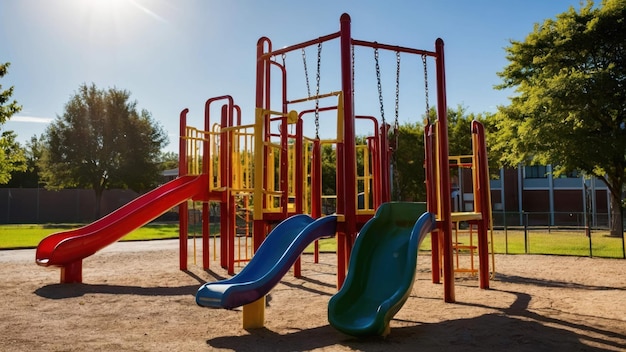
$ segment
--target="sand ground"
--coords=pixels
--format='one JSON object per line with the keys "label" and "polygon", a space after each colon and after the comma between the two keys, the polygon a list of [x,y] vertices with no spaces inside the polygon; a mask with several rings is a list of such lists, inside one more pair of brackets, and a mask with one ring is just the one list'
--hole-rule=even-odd
{"label": "sand ground", "polygon": [[294,278],[291,272],[271,291],[265,313],[265,328],[246,331],[242,327],[242,311],[202,308],[195,304],[194,296],[199,284],[228,277],[227,273],[214,261],[207,272],[190,260],[189,271],[179,271],[177,241],[117,243],[83,261],[83,284],[59,284],[59,269],[38,267],[34,262],[34,250],[0,251],[0,272],[2,276],[0,291],[0,351],[263,351],[502,351],[626,351],[626,260],[525,255],[496,255],[496,275],[487,291],[479,289],[477,279],[461,275],[456,280],[456,303],[444,303],[442,285],[431,283],[429,253],[420,253],[416,282],[410,297],[391,323],[390,336],[359,339],[342,334],[327,323],[327,302],[336,290],[336,258],[334,254],[321,254],[320,263],[313,263],[312,255],[303,255],[302,278]]}

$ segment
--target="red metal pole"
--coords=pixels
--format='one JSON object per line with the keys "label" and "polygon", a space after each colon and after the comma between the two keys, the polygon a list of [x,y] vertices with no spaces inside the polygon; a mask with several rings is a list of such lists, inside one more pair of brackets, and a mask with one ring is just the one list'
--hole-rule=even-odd
{"label": "red metal pole", "polygon": [[350,19],[349,15],[343,14],[341,17],[341,34],[342,78],[342,90],[344,93],[344,177],[345,188],[344,189],[345,201],[346,231],[349,247],[347,248],[348,258],[355,238],[357,233],[356,226],[356,197],[357,193],[356,176],[356,148],[355,143],[356,137],[355,126],[354,103],[352,80],[351,34]]}
{"label": "red metal pole", "polygon": [[[317,218],[322,216],[321,206],[322,196],[321,180],[322,178],[321,155],[321,144],[319,139],[315,139],[313,143],[311,173],[311,209],[312,217]],[[319,263],[319,244],[316,240],[314,247],[314,262]]]}
{"label": "red metal pole", "polygon": [[[271,42],[267,37],[263,37],[258,40],[257,45],[256,80],[256,88],[255,105],[256,109],[265,109],[265,94],[267,87],[266,80],[270,79],[266,76],[266,69],[269,65],[266,64],[266,59],[263,58],[267,45],[267,51],[271,51]],[[253,223],[253,247],[255,251],[259,248],[265,237],[266,225],[263,219],[254,218]],[[254,167],[262,167],[264,171],[263,173],[265,176],[266,172],[267,154],[266,147],[263,147],[263,150],[255,150],[255,153],[264,153],[264,165],[257,165]],[[254,206],[265,209],[265,197],[262,199],[254,199]],[[266,180],[255,180],[255,187],[267,187]],[[268,126],[267,122],[262,126],[265,130],[262,134],[264,139]],[[267,94],[269,95],[269,90]]]}
{"label": "red metal pole", "polygon": [[[305,162],[304,164],[303,145],[303,124],[302,119],[299,118],[296,124],[295,149],[295,169],[292,171],[295,172],[295,183],[294,187],[295,193],[295,212],[299,214],[303,213],[303,206],[304,172]],[[301,261],[299,257],[294,265],[294,277],[301,277]]]}
{"label": "red metal pole", "polygon": [[[187,263],[188,249],[187,245],[188,239],[188,220],[187,216],[188,207],[187,202],[184,202],[179,205],[179,264],[180,270],[187,270]],[[179,176],[185,176],[187,173],[187,161],[186,144],[187,146],[186,136],[187,114],[189,110],[186,108],[180,112],[180,118],[179,155],[179,161],[178,170]]]}
{"label": "red metal pole", "polygon": [[264,108],[265,84],[265,75],[266,59],[261,59],[264,55],[265,51],[265,46],[268,45],[268,51],[271,51],[271,41],[267,37],[263,37],[258,40],[257,45],[257,52],[256,75],[256,89],[255,106],[258,108]]}
{"label": "red metal pole", "polygon": [[[337,247],[337,289],[340,289],[344,282],[347,271],[348,258],[346,233],[347,233],[345,217],[343,221],[337,224],[337,231],[336,235]],[[345,205],[344,201],[345,196],[343,176],[345,172],[343,160],[344,160],[344,148],[345,142],[337,142],[336,149],[337,175],[336,176],[336,214],[345,214]]]}
{"label": "red metal pole", "polygon": [[304,212],[304,193],[306,189],[305,186],[305,177],[306,177],[304,168],[307,166],[304,160],[304,143],[303,122],[301,118],[299,118],[296,124],[295,147],[295,176],[296,184],[294,185],[295,195],[295,210],[298,215]]}
{"label": "red metal pole", "polygon": [[[228,147],[228,132],[220,131],[220,164],[221,182],[220,187],[225,187],[227,191],[222,191],[220,210],[220,228],[221,246],[220,251],[222,260],[229,274],[234,274],[234,238],[231,238],[231,218],[233,214],[230,213],[230,197],[228,189],[230,164],[230,151]],[[222,110],[221,127],[224,128],[228,126],[223,109]]]}
{"label": "red metal pole", "polygon": [[280,173],[279,177],[281,196],[280,201],[282,209],[283,217],[285,220],[288,216],[289,192],[289,161],[288,153],[289,155],[288,147],[288,134],[287,117],[281,117],[280,134],[280,142],[281,146],[280,157]]}
{"label": "red metal pole", "polygon": [[207,200],[202,203],[202,253],[203,269],[207,270],[210,266],[210,253],[209,249],[210,243],[210,215],[209,204]]}
{"label": "red metal pole", "polygon": [[380,153],[382,161],[381,163],[382,169],[381,176],[382,180],[383,194],[383,202],[387,202],[391,201],[391,188],[390,165],[391,165],[390,158],[390,154],[391,152],[389,146],[388,134],[389,128],[389,124],[384,124],[380,129]]}
{"label": "red metal pole", "polygon": [[346,263],[348,262],[353,238],[356,234],[356,184],[355,176],[356,172],[355,159],[355,132],[352,79],[351,34],[351,20],[349,14],[343,13],[340,19],[340,37],[341,71],[342,87],[344,102],[343,130],[342,147],[338,146],[338,166],[339,173],[337,179],[343,186],[340,194],[337,186],[337,208],[344,214],[343,235],[338,234],[338,289],[342,286],[345,279]]}
{"label": "red metal pole", "polygon": [[440,222],[442,233],[444,284],[444,302],[455,302],[454,271],[452,249],[451,195],[449,171],[449,159],[447,116],[446,86],[445,77],[444,48],[444,43],[442,39],[438,38],[435,43],[436,49],[437,107],[438,118],[437,123],[437,141],[439,164],[439,184],[441,208],[442,213]]}
{"label": "red metal pole", "polygon": [[381,205],[382,201],[382,194],[381,171],[381,164],[379,144],[379,136],[376,132],[373,137],[367,137],[367,150],[371,156],[372,180],[371,187],[372,195],[372,201],[373,209],[377,208]]}
{"label": "red metal pole", "polygon": [[352,43],[356,46],[361,46],[382,49],[397,52],[421,55],[433,56],[433,57],[437,56],[436,52],[429,51],[418,49],[399,46],[394,45],[390,45],[377,42],[372,42],[354,39],[353,38]]}
{"label": "red metal pole", "polygon": [[382,135],[379,127],[378,120],[372,116],[367,116],[359,115],[354,117],[357,119],[364,119],[372,121],[373,125],[373,136],[367,138],[367,150],[372,157],[372,161],[370,166],[372,170],[372,183],[371,187],[372,193],[372,202],[375,208],[379,207],[384,197],[384,185],[386,181],[383,178],[382,174],[384,174],[381,153],[381,139]]}
{"label": "red metal pole", "polygon": [[[427,199],[427,205],[428,211],[434,214],[438,214],[438,204],[435,181],[436,180],[434,166],[434,149],[433,145],[434,133],[434,125],[427,125],[424,132],[425,154],[425,180]],[[440,283],[441,270],[440,265],[440,240],[439,242],[440,232],[437,230],[431,232],[431,265],[432,279],[433,283]]]}
{"label": "red metal pole", "polygon": [[[229,218],[235,214],[228,215],[228,195],[226,191],[222,193],[220,208],[220,234],[221,239],[220,252],[220,263],[223,268],[231,267],[228,263],[229,256],[228,251]],[[221,115],[221,127],[229,126],[229,119],[227,115],[230,115],[230,122],[232,125],[232,119],[234,104],[232,97],[228,95],[216,97],[208,99],[205,103],[205,131],[211,131],[211,104],[217,101],[223,100],[227,100],[226,109],[222,106]],[[221,149],[220,163],[221,187],[228,187],[227,181],[232,178],[230,171],[230,159],[228,151],[228,138],[227,133],[222,132],[220,140],[220,151]],[[209,142],[205,141],[203,151],[203,174],[208,175],[211,161],[210,158],[210,149]],[[208,269],[208,250],[206,250],[207,256],[203,261],[204,269]],[[203,237],[208,235],[203,233]]]}
{"label": "red metal pole", "polygon": [[[228,274],[234,275],[235,249],[235,229],[236,211],[234,197],[231,193],[233,171],[232,170],[232,130],[220,132],[220,149],[223,154],[221,157],[222,185],[227,190],[224,193],[222,207],[226,209],[225,220],[221,223],[225,223],[226,227],[221,229],[222,236],[226,232],[228,248]],[[233,126],[233,104],[222,105],[221,114],[221,128]]]}
{"label": "red metal pole", "polygon": [[[288,211],[289,197],[288,190],[289,184],[288,173],[290,167],[288,157],[288,127],[287,116],[280,117],[281,123],[279,128],[280,134],[280,142],[281,146],[280,157],[279,180],[280,184],[279,188],[282,192],[280,200],[280,204],[282,209],[283,217],[288,218]],[[268,66],[274,65],[280,69],[282,86],[281,92],[282,104],[282,113],[286,114],[288,109],[287,96],[287,86],[286,69],[284,66],[273,61],[268,61]]]}
{"label": "red metal pole", "polygon": [[328,35],[322,36],[315,39],[293,45],[272,51],[271,47],[264,55],[258,56],[258,59],[262,59],[264,60],[269,58],[273,56],[279,56],[286,53],[300,49],[305,48],[311,45],[321,43],[335,39],[339,37],[341,33],[337,32],[336,33],[332,33]]}
{"label": "red metal pole", "polygon": [[477,160],[478,185],[479,189],[475,191],[477,198],[477,211],[481,213],[482,217],[478,224],[478,243],[479,265],[479,283],[481,289],[489,289],[489,264],[488,235],[490,218],[489,199],[490,195],[488,186],[489,180],[489,174],[484,127],[479,121],[472,121],[471,128],[473,134],[475,134],[474,142],[474,156]]}

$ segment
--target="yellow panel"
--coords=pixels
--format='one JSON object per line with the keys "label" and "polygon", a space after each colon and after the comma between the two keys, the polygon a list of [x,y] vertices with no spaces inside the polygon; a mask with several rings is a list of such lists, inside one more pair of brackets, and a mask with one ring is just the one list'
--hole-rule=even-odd
{"label": "yellow panel", "polygon": [[258,300],[243,306],[243,329],[255,329],[264,327],[264,318],[265,300],[265,296],[264,296]]}
{"label": "yellow panel", "polygon": [[482,215],[481,213],[471,212],[454,212],[452,213],[451,214],[451,221],[453,222],[466,221],[474,220],[478,220],[482,219]]}

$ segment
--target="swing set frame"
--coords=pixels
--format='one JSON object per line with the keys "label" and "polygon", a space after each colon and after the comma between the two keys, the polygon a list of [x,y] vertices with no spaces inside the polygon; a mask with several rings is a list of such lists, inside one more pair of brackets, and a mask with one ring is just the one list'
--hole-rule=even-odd
{"label": "swing set frame", "polygon": [[[256,104],[257,109],[263,112],[271,110],[270,104],[271,98],[270,78],[272,62],[271,58],[314,45],[320,46],[324,42],[339,39],[340,54],[341,88],[343,95],[343,110],[338,122],[337,149],[337,202],[336,211],[339,217],[337,240],[338,274],[337,283],[340,288],[345,276],[351,249],[362,221],[358,218],[356,199],[357,189],[355,160],[356,148],[353,142],[356,137],[355,128],[353,58],[354,47],[369,47],[375,50],[389,50],[394,52],[419,55],[423,58],[430,57],[435,59],[437,107],[436,129],[427,128],[431,133],[427,138],[435,137],[437,142],[433,144],[437,161],[433,164],[430,154],[426,156],[426,164],[429,174],[428,209],[437,216],[437,229],[432,233],[433,247],[441,259],[433,260],[433,269],[438,275],[433,274],[433,281],[439,281],[439,272],[443,272],[444,298],[446,302],[455,302],[454,274],[450,175],[449,177],[447,110],[445,74],[444,43],[440,38],[435,41],[435,51],[430,51],[355,39],[351,36],[351,20],[349,14],[343,14],[340,19],[340,31],[301,43],[274,50],[269,38],[260,38],[257,45]],[[262,219],[255,218],[254,233],[264,233],[267,224]],[[390,201],[389,183],[387,178],[383,185],[383,202]],[[288,107],[287,99],[283,99],[283,113],[287,113]],[[384,138],[384,150],[389,150],[388,138]],[[259,245],[264,239],[260,236],[255,238]],[[315,97],[308,97],[319,100],[319,88]],[[447,172],[436,172],[435,165],[439,169]],[[282,91],[284,98],[287,92]],[[387,158],[389,153],[383,153]],[[387,169],[383,174],[389,174]]]}
{"label": "swing set frame", "polygon": [[[485,151],[475,146],[476,169],[481,169],[482,178],[475,185],[476,199],[473,213],[453,214],[451,210],[451,187],[450,183],[444,50],[444,40],[436,38],[434,51],[424,50],[355,39],[351,37],[351,19],[347,13],[340,17],[340,31],[308,41],[274,50],[270,38],[262,37],[257,41],[255,119],[253,125],[241,125],[240,110],[230,96],[213,97],[205,103],[205,131],[211,131],[209,107],[212,103],[225,102],[221,111],[221,126],[217,132],[208,132],[196,139],[203,144],[202,173],[210,176],[209,189],[201,201],[219,201],[221,213],[221,263],[233,274],[236,205],[234,199],[242,194],[251,195],[254,202],[252,212],[253,251],[258,249],[273,225],[293,215],[307,211],[314,218],[322,217],[321,160],[321,143],[334,143],[336,152],[337,288],[341,287],[346,277],[350,253],[360,227],[373,216],[375,209],[383,203],[391,201],[391,175],[390,164],[397,141],[391,146],[389,140],[390,127],[384,119],[378,52],[384,50],[395,52],[397,61],[394,135],[397,139],[400,54],[420,55],[424,65],[427,118],[429,113],[426,58],[434,58],[436,78],[436,121],[428,119],[425,129],[425,161],[428,211],[436,215],[436,227],[431,234],[433,282],[440,284],[443,276],[444,301],[455,302],[453,222],[469,221],[478,226],[478,238],[481,288],[489,287],[489,267],[487,249],[486,225],[491,217]],[[380,105],[383,121],[380,125],[375,117],[355,115],[354,78],[354,47],[372,48],[375,52]],[[322,43],[339,39],[340,90],[320,93],[320,63]],[[302,49],[308,97],[288,100],[285,55]],[[367,139],[367,151],[371,159],[372,175],[359,180],[356,161],[357,153],[355,123],[357,119],[371,120],[374,126],[374,136]],[[319,137],[319,116],[324,111],[336,111],[337,134],[334,139],[322,141]],[[311,95],[304,48],[317,45],[316,93]],[[372,211],[359,209],[357,202],[359,182],[371,183]],[[180,175],[187,173],[186,133],[186,109],[181,114],[181,146]],[[307,114],[315,114],[315,138],[304,137],[303,118]],[[250,153],[252,149],[255,158],[244,171],[237,171],[232,163],[238,163],[242,153]],[[181,220],[181,268],[186,267],[186,224]],[[203,223],[203,267],[208,269],[208,225]],[[250,150],[235,150],[239,136],[250,135],[253,145]],[[298,112],[290,109],[295,104],[315,100],[315,107]],[[484,131],[473,124],[472,133],[479,135],[476,140],[484,146]],[[320,100],[336,96],[337,105],[320,106]],[[218,171],[213,170],[212,151],[219,150]],[[208,137],[219,139],[219,147],[209,147]],[[294,276],[300,276],[300,260],[294,264]],[[233,172],[244,173],[247,180],[252,175],[250,182],[237,184],[244,176]],[[203,207],[203,219],[207,219],[208,210],[206,203]],[[276,99],[275,82],[282,86]],[[272,100],[279,100],[279,108],[272,107]],[[296,133],[290,133],[288,127],[295,125]],[[310,193],[304,181],[309,176]],[[271,80],[277,69],[279,77]],[[278,125],[278,132],[271,130]]]}

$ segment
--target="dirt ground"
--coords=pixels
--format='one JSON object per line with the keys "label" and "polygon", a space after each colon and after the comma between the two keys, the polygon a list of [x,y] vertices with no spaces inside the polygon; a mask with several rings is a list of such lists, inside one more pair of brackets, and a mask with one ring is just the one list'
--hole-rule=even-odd
{"label": "dirt ground", "polygon": [[117,243],[83,261],[83,284],[59,284],[59,269],[38,267],[34,262],[34,250],[0,251],[0,272],[3,280],[0,289],[0,350],[5,351],[302,351],[437,351],[450,350],[473,351],[626,351],[626,260],[524,255],[496,256],[497,273],[488,290],[480,290],[476,278],[460,277],[456,280],[456,303],[443,303],[443,286],[431,282],[429,254],[420,254],[417,278],[410,298],[391,323],[390,336],[358,339],[340,333],[327,323],[327,302],[336,290],[336,258],[334,254],[323,254],[316,265],[311,255],[303,256],[302,278],[296,279],[291,272],[272,290],[268,298],[264,328],[247,331],[242,328],[242,311],[202,308],[195,304],[195,292],[201,283],[228,277],[216,262],[206,271],[190,262],[188,272],[179,271],[177,241]]}

